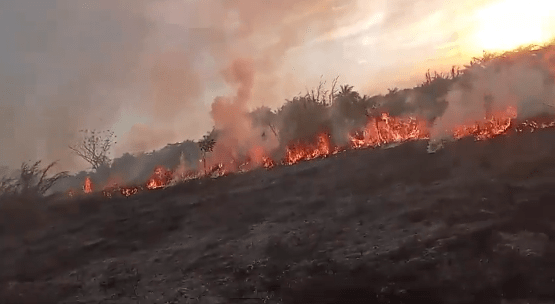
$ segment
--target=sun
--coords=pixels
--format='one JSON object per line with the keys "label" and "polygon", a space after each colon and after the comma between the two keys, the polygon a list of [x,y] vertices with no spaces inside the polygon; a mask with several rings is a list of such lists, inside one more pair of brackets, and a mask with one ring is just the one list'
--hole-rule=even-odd
{"label": "sun", "polygon": [[554,33],[549,24],[555,15],[555,1],[551,0],[500,0],[480,9],[476,11],[477,30],[475,34],[475,42],[478,48],[490,51],[494,51],[509,50],[525,44],[540,43],[544,42],[550,39]]}

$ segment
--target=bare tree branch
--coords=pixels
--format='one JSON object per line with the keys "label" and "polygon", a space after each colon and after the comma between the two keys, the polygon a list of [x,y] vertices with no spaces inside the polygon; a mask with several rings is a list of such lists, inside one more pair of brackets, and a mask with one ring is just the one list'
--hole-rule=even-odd
{"label": "bare tree branch", "polygon": [[74,153],[92,165],[92,169],[97,169],[103,165],[109,164],[110,160],[108,156],[109,151],[115,143],[115,139],[116,137],[112,131],[104,131],[101,133],[108,133],[104,136],[100,135],[94,130],[90,132],[87,130],[80,130],[80,132],[84,133],[84,138],[81,144],[70,146],[69,147]]}
{"label": "bare tree branch", "polygon": [[331,92],[330,92],[329,96],[330,104],[333,104],[334,98],[337,92],[338,91],[334,88],[336,87],[339,76],[337,76],[332,82]]}

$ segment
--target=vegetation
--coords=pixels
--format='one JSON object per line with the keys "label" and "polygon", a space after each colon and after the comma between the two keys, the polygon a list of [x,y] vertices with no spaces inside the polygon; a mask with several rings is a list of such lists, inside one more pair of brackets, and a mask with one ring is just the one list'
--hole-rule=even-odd
{"label": "vegetation", "polygon": [[76,154],[92,165],[92,169],[97,169],[102,166],[108,165],[111,161],[108,155],[111,148],[115,143],[116,145],[114,132],[109,130],[100,132],[93,130],[92,131],[86,130],[80,130],[84,135],[83,141],[79,144],[68,147]]}
{"label": "vegetation", "polygon": [[216,141],[217,134],[215,129],[212,130],[212,131],[202,137],[204,138],[197,143],[199,147],[202,152],[202,158],[205,172],[206,170],[206,154],[213,151]]}
{"label": "vegetation", "polygon": [[37,161],[32,166],[25,162],[22,163],[19,174],[16,178],[3,177],[0,181],[0,198],[3,198],[13,196],[39,196],[43,195],[57,182],[61,179],[69,176],[67,171],[60,172],[50,177],[47,177],[48,172],[56,163],[55,161],[42,169],[39,168],[41,161]]}
{"label": "vegetation", "polygon": [[[386,95],[360,95],[352,85],[346,84],[339,85],[337,77],[332,80],[330,89],[326,89],[326,81],[321,80],[317,87],[289,99],[279,108],[260,107],[248,113],[253,125],[263,128],[262,137],[274,136],[279,142],[281,151],[276,151],[277,156],[291,141],[310,140],[323,130],[330,132],[333,143],[347,130],[359,129],[367,122],[369,117],[378,117],[384,110],[394,116],[415,115],[427,120],[431,123],[444,112],[447,106],[446,95],[454,82],[458,81],[473,69],[497,62],[510,62],[524,56],[529,56],[540,50],[553,47],[555,40],[542,46],[530,45],[521,47],[511,51],[500,53],[486,52],[480,57],[472,58],[469,65],[462,67],[453,66],[448,72],[427,71],[422,82],[413,88],[408,89],[390,88]],[[115,134],[110,131],[81,130],[83,138],[80,144],[69,146],[71,151],[89,163],[96,172],[81,172],[63,183],[64,187],[80,187],[84,177],[89,176],[94,180],[103,180],[114,173],[134,182],[140,183],[144,177],[149,176],[158,164],[171,168],[176,166],[180,155],[184,150],[188,162],[196,165],[202,160],[206,171],[206,157],[214,148],[217,141],[217,130],[210,131],[199,140],[170,145],[159,151],[136,155],[126,154],[112,161],[108,156],[113,145],[117,143]],[[25,192],[28,187],[29,174],[41,172],[36,165],[22,165],[22,175],[16,179],[6,177],[0,181],[1,193]],[[36,187],[38,192],[42,192],[53,185],[63,174],[52,180],[38,177]],[[51,191],[64,190],[59,185]],[[5,174],[4,170],[0,170],[0,176]]]}

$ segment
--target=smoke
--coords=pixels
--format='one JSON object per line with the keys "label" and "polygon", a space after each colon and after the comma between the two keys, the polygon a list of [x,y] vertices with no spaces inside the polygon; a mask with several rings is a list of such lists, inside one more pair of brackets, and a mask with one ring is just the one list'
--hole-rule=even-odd
{"label": "smoke", "polygon": [[484,66],[476,66],[471,68],[450,87],[445,99],[448,105],[442,116],[437,119],[431,131],[431,141],[437,141],[443,139],[449,139],[455,126],[472,123],[486,119],[490,113],[504,111],[509,107],[514,107],[517,111],[518,119],[522,120],[543,114],[554,114],[555,96],[555,75],[552,63],[555,58],[555,54],[552,47],[535,53],[525,52],[495,59]]}
{"label": "smoke", "polygon": [[236,95],[232,97],[219,96],[213,101],[211,113],[215,125],[215,129],[218,133],[218,139],[214,147],[214,150],[210,158],[210,166],[220,163],[229,164],[250,155],[254,148],[260,147],[268,151],[276,148],[277,140],[269,141],[261,135],[266,131],[264,127],[255,125],[249,112],[247,104],[251,97],[254,80],[254,68],[252,60],[238,59],[232,63],[230,67],[222,72],[224,78],[229,85],[236,86]]}
{"label": "smoke", "polygon": [[330,111],[331,128],[330,133],[332,140],[336,145],[343,146],[347,145],[349,139],[347,135],[351,134],[354,130],[360,130],[367,122],[368,118],[366,114],[368,113],[368,108],[371,108],[372,103],[354,102],[356,100],[360,100],[360,96],[356,91],[346,96],[339,96],[335,99],[329,111]]}
{"label": "smoke", "polygon": [[125,146],[128,153],[138,153],[151,150],[154,150],[153,147],[162,147],[171,142],[176,136],[175,132],[166,129],[153,127],[140,123],[133,125],[127,134],[122,144]]}
{"label": "smoke", "polygon": [[[67,146],[79,140],[77,129],[113,129],[121,140],[116,147],[116,154],[121,155],[127,151],[159,149],[165,142],[175,142],[190,138],[198,138],[215,123],[209,116],[213,97],[229,93],[227,85],[235,81],[219,73],[238,58],[249,60],[256,77],[251,80],[248,99],[240,91],[241,106],[278,105],[283,99],[282,65],[289,51],[344,24],[347,17],[357,11],[356,0],[219,1],[138,0],[96,1],[21,0],[2,4],[0,27],[3,40],[15,42],[2,44],[0,75],[0,132],[2,163],[15,167],[25,160],[42,159],[46,162],[60,159],[59,170],[86,168],[86,163],[70,153]],[[143,134],[150,138],[141,140]]]}
{"label": "smoke", "polygon": [[156,121],[162,121],[166,119],[172,121],[177,117],[181,116],[188,110],[194,107],[195,103],[201,95],[202,88],[199,78],[194,71],[191,63],[184,53],[174,50],[167,51],[159,55],[151,71],[150,77],[153,89],[151,100],[153,100],[152,107],[153,116]]}
{"label": "smoke", "polygon": [[[423,86],[371,97],[361,96],[349,86],[343,86],[330,105],[324,102],[329,91],[325,87],[320,93],[320,99],[310,95],[298,96],[287,102],[279,110],[273,111],[268,107],[260,107],[251,112],[248,107],[256,77],[254,60],[240,58],[233,61],[221,74],[231,88],[235,88],[235,94],[215,98],[210,112],[217,136],[213,152],[207,154],[207,164],[209,168],[220,163],[229,171],[237,171],[239,165],[249,158],[259,160],[267,155],[278,161],[282,159],[287,145],[301,141],[313,141],[320,132],[328,132],[334,145],[345,145],[350,132],[362,129],[370,116],[379,114],[384,110],[395,116],[416,116],[434,123],[431,130],[432,143],[451,136],[453,127],[483,120],[489,114],[506,110],[509,106],[517,108],[519,120],[546,113],[555,114],[555,78],[552,64],[555,59],[555,53],[549,48],[537,53],[523,52],[496,59],[483,65],[477,65],[468,69],[460,76],[453,79],[439,78]],[[158,165],[175,170],[177,176],[186,176],[189,170],[199,170],[199,161],[202,153],[196,143],[187,141],[179,144],[169,145],[158,151],[133,155],[128,154],[116,159],[110,168],[101,168],[93,173],[82,173],[65,183],[64,187],[75,187],[80,185],[86,175],[90,175],[93,183],[103,186],[115,181],[121,184],[144,184]],[[165,138],[159,139],[157,132],[149,133],[148,128],[135,132],[143,135],[135,141],[165,142]],[[262,165],[259,161],[253,165]]]}
{"label": "smoke", "polygon": [[46,162],[60,160],[59,170],[79,167],[78,160],[72,157],[67,146],[75,140],[78,129],[106,127],[117,120],[121,103],[120,98],[126,97],[122,90],[135,81],[130,72],[139,64],[143,40],[149,35],[149,21],[142,16],[146,1],[125,0],[121,1],[60,1],[52,0],[38,1],[24,0],[2,3],[0,10],[0,24],[2,41],[11,41],[1,45],[0,76],[0,153],[2,162],[14,168],[19,166],[22,161],[41,159]]}
{"label": "smoke", "polygon": [[[113,129],[118,136],[112,173],[98,172],[98,180],[116,178],[128,182],[142,179],[151,174],[155,165],[178,166],[181,151],[188,155],[185,167],[196,168],[200,154],[196,146],[148,154],[139,152],[160,149],[168,143],[182,143],[186,139],[198,139],[214,126],[220,135],[210,161],[218,162],[250,155],[257,158],[261,151],[280,151],[291,141],[310,138],[323,128],[329,131],[337,144],[345,144],[347,131],[364,125],[366,109],[376,103],[387,104],[392,114],[418,114],[432,120],[445,112],[444,120],[438,122],[434,132],[438,134],[451,127],[449,120],[461,121],[482,115],[482,94],[492,95],[492,108],[516,103],[520,115],[528,115],[545,110],[536,100],[552,98],[547,70],[532,63],[500,67],[500,73],[474,71],[447,91],[442,88],[432,92],[417,90],[357,103],[341,100],[329,108],[313,104],[288,103],[275,112],[261,111],[266,116],[262,124],[251,110],[262,105],[275,108],[324,74],[331,78],[340,74],[345,82],[364,85],[369,83],[382,85],[400,77],[404,67],[423,61],[458,30],[455,26],[439,33],[428,30],[467,14],[441,6],[441,13],[437,9],[443,1],[284,0],[280,1],[122,0],[77,1],[61,0],[17,0],[0,4],[0,41],[14,41],[0,46],[0,164],[16,168],[25,160],[60,161],[56,170],[82,170],[89,165],[71,153],[67,146],[78,142],[79,129]],[[546,56],[539,65],[552,64]],[[510,88],[499,87],[502,82],[510,83]]]}
{"label": "smoke", "polygon": [[110,166],[105,166],[93,171],[82,171],[67,178],[62,179],[51,188],[48,194],[55,192],[64,192],[70,189],[81,191],[86,176],[90,178],[96,190],[102,189],[113,186],[116,184],[120,186],[129,186],[144,185],[152,175],[157,166],[161,166],[171,169],[176,169],[177,175],[181,174],[190,170],[197,170],[201,152],[196,143],[189,141],[168,145],[160,150],[147,153],[140,153],[134,154],[126,153],[120,157],[116,158]]}

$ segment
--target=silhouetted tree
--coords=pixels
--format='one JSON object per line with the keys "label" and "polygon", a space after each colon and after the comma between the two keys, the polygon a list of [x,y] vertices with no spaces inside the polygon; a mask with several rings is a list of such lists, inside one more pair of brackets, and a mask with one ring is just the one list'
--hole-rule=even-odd
{"label": "silhouetted tree", "polygon": [[106,131],[98,132],[95,130],[90,131],[88,130],[80,130],[84,135],[83,141],[79,144],[70,146],[68,147],[76,154],[92,165],[92,169],[97,169],[101,166],[106,165],[110,163],[110,158],[108,157],[109,151],[114,144],[116,144],[115,139],[118,136],[115,136],[113,131]]}
{"label": "silhouetted tree", "polygon": [[212,152],[216,143],[216,132],[214,128],[212,131],[207,134],[203,136],[203,139],[199,140],[198,145],[201,151],[202,151],[202,155],[205,173],[206,171],[206,153],[211,152]]}
{"label": "silhouetted tree", "polygon": [[352,89],[355,88],[351,85],[346,84],[340,86],[340,89],[338,93],[338,96],[347,97],[353,96],[353,94],[359,95],[358,94],[357,92]]}

